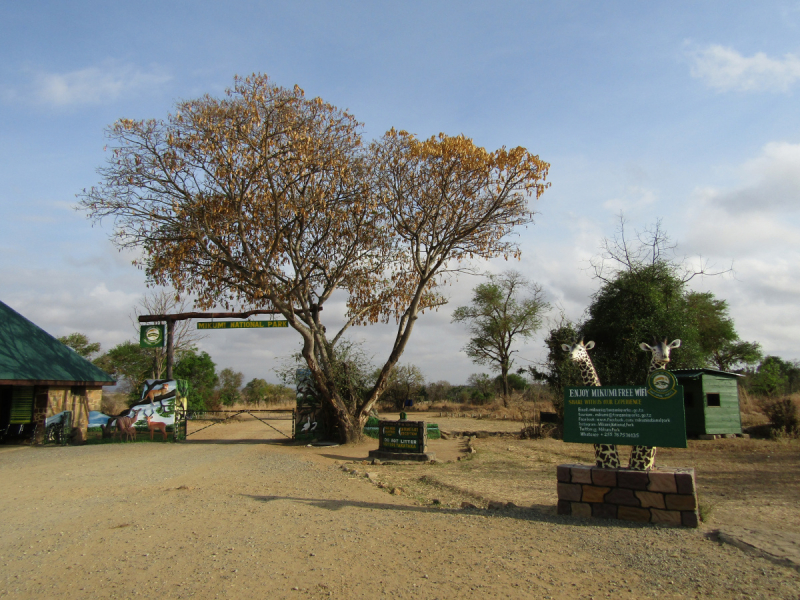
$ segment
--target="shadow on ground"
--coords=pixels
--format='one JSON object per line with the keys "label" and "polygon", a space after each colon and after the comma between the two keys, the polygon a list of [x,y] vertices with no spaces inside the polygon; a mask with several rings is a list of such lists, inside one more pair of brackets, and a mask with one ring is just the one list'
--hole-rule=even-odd
{"label": "shadow on ground", "polygon": [[267,503],[284,500],[303,504],[331,511],[337,511],[350,507],[360,509],[381,510],[417,513],[460,515],[512,518],[527,521],[532,521],[560,525],[583,527],[613,527],[627,529],[639,529],[654,526],[646,524],[624,521],[597,519],[587,519],[557,515],[553,514],[553,507],[548,505],[534,505],[529,508],[518,507],[494,510],[475,508],[464,509],[446,508],[433,505],[429,506],[419,506],[403,504],[358,501],[342,499],[319,499],[274,495],[257,496],[253,495],[243,495],[258,502]]}

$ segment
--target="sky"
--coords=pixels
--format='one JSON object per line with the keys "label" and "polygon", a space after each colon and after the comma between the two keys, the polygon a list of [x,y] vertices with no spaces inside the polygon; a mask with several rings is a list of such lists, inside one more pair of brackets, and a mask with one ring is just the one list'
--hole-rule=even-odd
{"label": "sky", "polygon": [[[549,189],[532,205],[536,222],[517,233],[523,259],[476,264],[481,271],[497,273],[512,267],[541,286],[552,307],[540,334],[519,345],[515,368],[541,361],[547,326],[563,315],[579,321],[599,286],[588,263],[613,234],[622,210],[630,231],[643,230],[659,219],[688,262],[731,273],[692,279],[691,288],[727,300],[741,339],[760,342],[765,352],[791,360],[800,356],[800,109],[800,2],[468,2],[252,2],[244,1],[36,2],[0,4],[0,299],[56,337],[79,331],[108,349],[137,335],[130,318],[146,289],[144,272],[131,265],[137,254],[118,251],[110,239],[112,222],[94,223],[75,208],[79,191],[100,182],[97,170],[107,161],[105,129],[118,119],[165,118],[179,100],[222,95],[237,74],[266,73],[278,86],[295,86],[351,112],[364,126],[365,139],[377,138],[392,126],[426,137],[439,133],[463,134],[487,149],[523,146],[550,164]],[[480,277],[462,276],[449,288],[450,304],[420,318],[401,363],[418,365],[428,381],[464,382],[470,374],[489,371],[466,357],[467,329],[450,321],[453,308],[467,304]],[[290,329],[214,331],[197,343],[218,365],[277,382],[274,369],[299,348],[299,336]],[[394,332],[390,325],[354,328],[349,335],[380,365],[387,358]],[[341,297],[324,309],[331,330],[344,315]]]}

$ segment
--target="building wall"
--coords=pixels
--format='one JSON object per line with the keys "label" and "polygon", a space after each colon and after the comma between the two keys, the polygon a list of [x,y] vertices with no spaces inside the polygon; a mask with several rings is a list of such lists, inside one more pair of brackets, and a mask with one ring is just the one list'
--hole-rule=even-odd
{"label": "building wall", "polygon": [[102,388],[66,387],[49,387],[47,393],[47,401],[46,418],[67,410],[72,411],[73,442],[81,442],[86,440],[89,420],[88,410],[99,410],[102,394]]}
{"label": "building wall", "polygon": [[[703,374],[703,398],[705,422],[705,434],[742,433],[737,381],[733,378],[716,376],[709,374]],[[715,393],[720,395],[720,406],[708,406],[707,396]]]}

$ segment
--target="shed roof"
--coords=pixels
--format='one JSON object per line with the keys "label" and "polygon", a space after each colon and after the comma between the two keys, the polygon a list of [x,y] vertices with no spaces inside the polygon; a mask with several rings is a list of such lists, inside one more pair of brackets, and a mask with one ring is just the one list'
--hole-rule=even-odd
{"label": "shed roof", "polygon": [[99,386],[115,384],[114,379],[109,375],[2,302],[0,302],[0,384],[25,385],[37,384]]}
{"label": "shed roof", "polygon": [[735,378],[733,377],[744,377],[744,375],[711,368],[690,368],[686,369],[676,369],[670,371],[678,378],[696,379],[700,377],[704,374]]}

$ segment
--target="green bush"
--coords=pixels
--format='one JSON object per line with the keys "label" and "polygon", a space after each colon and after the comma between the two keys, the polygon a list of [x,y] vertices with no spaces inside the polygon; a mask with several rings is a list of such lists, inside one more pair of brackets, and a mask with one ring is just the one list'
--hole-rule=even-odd
{"label": "green bush", "polygon": [[785,398],[773,401],[764,406],[764,412],[770,420],[772,429],[781,431],[787,434],[797,434],[800,430],[800,422],[798,415],[797,407],[790,398]]}

